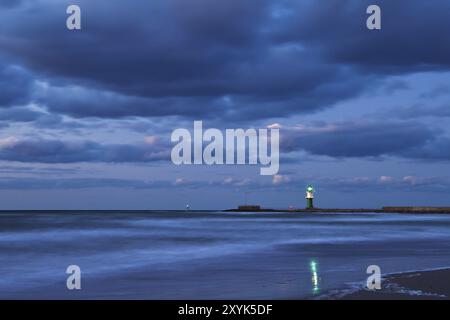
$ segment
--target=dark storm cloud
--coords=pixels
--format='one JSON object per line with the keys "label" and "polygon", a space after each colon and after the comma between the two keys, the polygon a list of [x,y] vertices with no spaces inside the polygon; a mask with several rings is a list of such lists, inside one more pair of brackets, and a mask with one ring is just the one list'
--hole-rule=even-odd
{"label": "dark storm cloud", "polygon": [[[286,42],[301,42],[306,46],[315,48],[327,58],[340,63],[351,64],[373,72],[389,73],[394,72],[410,72],[420,70],[435,70],[450,69],[450,44],[448,40],[448,35],[450,31],[450,2],[445,0],[425,1],[391,1],[351,0],[347,1],[333,0],[325,1],[306,0],[304,1],[284,1],[286,8],[290,8],[295,14],[288,15],[280,28],[276,31],[279,41]],[[368,32],[365,22],[367,17],[365,13],[367,7],[375,3],[382,8],[382,29],[378,31]]]}
{"label": "dark storm cloud", "polygon": [[97,127],[99,124],[92,124],[71,120],[66,120],[60,114],[43,112],[39,110],[35,110],[29,107],[12,107],[8,108],[0,108],[0,128],[9,126],[14,123],[32,123],[33,126],[39,129],[46,129],[65,130],[66,134],[71,129],[77,129],[91,127]]}
{"label": "dark storm cloud", "polygon": [[46,167],[42,167],[22,166],[0,165],[0,174],[23,174],[36,175],[57,176],[70,174],[74,174],[83,173],[83,169],[75,167],[76,168],[68,168]]}
{"label": "dark storm cloud", "polygon": [[223,111],[224,105],[223,99],[214,99],[210,97],[186,97],[181,99],[174,97],[156,97],[158,98],[125,95],[112,91],[98,90],[72,86],[68,87],[49,88],[45,93],[36,98],[39,103],[55,113],[65,114],[77,118],[87,117],[110,118],[119,118],[131,116],[154,117],[173,115],[177,115],[189,117],[200,117],[208,118],[213,112],[220,113]]}
{"label": "dark storm cloud", "polygon": [[[424,117],[429,117],[446,118],[450,117],[450,106],[446,104],[442,105],[436,106],[422,104],[418,104],[410,107],[399,108],[395,115],[400,118],[405,119],[413,119],[420,115]],[[386,116],[386,114],[383,115]]]}
{"label": "dark storm cloud", "polygon": [[[235,0],[219,3],[206,0],[182,1],[135,1],[132,6],[124,2],[116,1],[76,1],[82,7],[84,29],[80,32],[68,32],[65,26],[65,10],[66,2],[35,1],[31,10],[24,12],[4,12],[2,22],[9,32],[2,41],[1,49],[14,55],[36,69],[58,76],[93,80],[129,92],[155,96],[162,95],[215,95],[221,93],[230,83],[227,74],[233,75],[236,62],[247,61],[258,57],[257,34],[266,14],[265,1]],[[17,18],[27,23],[17,23]]]}
{"label": "dark storm cloud", "polygon": [[[370,33],[365,26],[367,1],[310,1],[233,0],[220,2],[205,0],[135,1],[132,6],[123,1],[76,1],[82,8],[83,30],[70,33],[65,27],[65,9],[69,2],[38,0],[21,5],[27,10],[3,9],[0,14],[0,52],[11,61],[35,72],[34,76],[45,80],[61,89],[38,94],[37,100],[51,111],[78,117],[93,117],[114,118],[130,116],[146,117],[176,115],[192,118],[201,115],[223,119],[258,119],[314,112],[355,96],[376,85],[377,81],[387,74],[425,70],[449,69],[450,53],[447,37],[450,25],[447,12],[450,7],[449,1],[377,1],[382,8],[383,30]],[[0,96],[0,102],[9,105],[24,102],[28,96],[23,84],[16,84],[0,71],[0,82],[7,84]],[[74,86],[80,88],[81,94],[73,91]]]}
{"label": "dark storm cloud", "polygon": [[5,8],[11,8],[16,7],[22,4],[24,2],[20,0],[0,0],[0,7]]}
{"label": "dark storm cloud", "polygon": [[182,183],[175,181],[168,181],[156,180],[150,181],[126,179],[104,178],[71,178],[61,178],[57,179],[53,178],[0,178],[0,189],[12,190],[17,189],[22,190],[57,189],[55,190],[70,189],[103,188],[149,189],[162,189],[166,188],[172,190],[175,188],[207,188],[212,185],[201,181],[185,181]]}
{"label": "dark storm cloud", "polygon": [[[440,131],[427,128],[416,122],[389,121],[385,122],[364,121],[362,122],[344,122],[315,125],[293,129],[281,129],[281,139],[280,144],[282,160],[289,159],[289,154],[298,151],[304,151],[312,155],[328,156],[334,158],[354,158],[361,157],[374,158],[384,156],[392,156],[411,159],[429,161],[450,161],[450,139],[442,136]],[[0,140],[0,160],[36,163],[76,163],[80,162],[133,163],[160,161],[170,161],[171,146],[166,142],[152,136],[147,139],[147,143],[133,144],[104,144],[92,141],[69,141],[42,139],[20,139],[12,137]]]}
{"label": "dark storm cloud", "polygon": [[135,188],[142,189],[159,188],[170,184],[166,182],[147,182],[135,180],[104,178],[69,178],[59,179],[37,178],[0,178],[0,189],[12,190],[16,189],[25,190],[54,189],[58,190],[65,189],[105,188]]}
{"label": "dark storm cloud", "polygon": [[300,150],[304,150],[312,154],[329,156],[338,158],[343,157],[376,157],[386,155],[406,156],[412,150],[422,150],[429,142],[432,146],[436,141],[437,132],[418,123],[385,121],[383,122],[350,122],[334,123],[308,127],[300,129],[284,131],[282,134],[280,145],[283,151],[290,152]]}
{"label": "dark storm cloud", "polygon": [[38,111],[30,110],[29,108],[17,107],[12,107],[14,108],[0,109],[0,121],[5,121],[26,122],[30,122],[38,120],[40,118],[45,116],[45,113]]}
{"label": "dark storm cloud", "polygon": [[[376,177],[322,177],[318,176],[312,177],[284,176],[279,179],[254,181],[242,179],[209,180],[182,181],[178,179],[174,181],[121,179],[113,178],[39,178],[29,177],[25,178],[17,177],[0,177],[0,189],[5,190],[65,190],[111,188],[144,190],[149,189],[166,189],[171,190],[182,189],[197,190],[217,188],[239,191],[251,191],[258,192],[269,191],[276,192],[281,190],[292,191],[303,191],[306,185],[311,184],[320,186],[319,190],[324,191],[340,190],[342,192],[357,192],[363,189],[370,192],[391,192],[396,191],[405,192],[432,192],[445,194],[450,191],[450,182],[448,178],[442,177],[409,176],[397,177],[390,177],[386,176]],[[283,181],[279,183],[274,181]]]}
{"label": "dark storm cloud", "polygon": [[33,85],[33,80],[31,75],[25,70],[21,67],[14,65],[7,65],[3,63],[0,55],[0,108],[15,106],[25,104],[29,102],[31,98],[32,89]]}
{"label": "dark storm cloud", "polygon": [[[35,101],[55,113],[69,115],[76,118],[90,117],[109,118],[121,118],[131,116],[151,117],[174,116],[181,116],[193,119],[206,119],[219,117],[223,120],[247,120],[286,116],[295,113],[311,113],[332,104],[337,100],[341,100],[352,96],[354,92],[362,89],[362,77],[355,77],[341,83],[324,83],[316,86],[312,91],[305,89],[304,95],[282,98],[282,94],[276,97],[266,96],[267,92],[260,92],[257,97],[241,96],[200,96],[178,97],[171,96],[163,97],[130,96],[111,91],[84,88],[77,86],[50,88],[35,97]],[[279,91],[288,90],[287,85],[283,88],[279,83],[271,87],[278,87]]]}
{"label": "dark storm cloud", "polygon": [[[341,192],[358,192],[362,189],[369,192],[405,191],[410,192],[416,191],[421,192],[427,192],[448,193],[450,190],[450,180],[446,177],[409,176],[395,177],[388,176],[372,177],[363,176],[337,177],[324,176],[304,177],[286,175],[278,179],[281,183],[264,184],[264,188],[276,190],[278,188],[289,190],[303,190],[309,184],[320,186],[320,190],[330,190],[328,191],[338,190]],[[259,190],[262,186],[251,185]]]}
{"label": "dark storm cloud", "polygon": [[446,161],[450,160],[450,138],[446,137],[440,137],[432,141],[421,147],[419,147],[408,150],[401,151],[400,154],[405,157],[426,161],[439,161],[443,160]]}
{"label": "dark storm cloud", "polygon": [[68,141],[37,139],[34,140],[28,139],[7,138],[0,141],[0,160],[24,162],[49,163],[101,162],[115,163],[132,162],[146,162],[166,160],[170,159],[170,150],[163,144],[156,142],[149,144],[102,144],[91,141]]}

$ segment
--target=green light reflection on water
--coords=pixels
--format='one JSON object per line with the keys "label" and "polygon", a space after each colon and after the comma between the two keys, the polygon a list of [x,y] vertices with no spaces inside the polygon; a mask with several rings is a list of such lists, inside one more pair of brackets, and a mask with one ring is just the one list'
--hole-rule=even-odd
{"label": "green light reflection on water", "polygon": [[316,260],[314,259],[312,259],[309,264],[310,269],[311,273],[312,288],[312,292],[314,295],[319,293],[320,292],[319,283],[318,268],[318,264]]}

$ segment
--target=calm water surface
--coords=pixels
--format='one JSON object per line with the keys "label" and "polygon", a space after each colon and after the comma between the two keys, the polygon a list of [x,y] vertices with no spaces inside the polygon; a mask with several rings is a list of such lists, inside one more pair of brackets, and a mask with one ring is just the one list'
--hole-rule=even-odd
{"label": "calm water surface", "polygon": [[[182,212],[85,212],[4,212],[0,213],[0,298],[58,298],[217,299],[236,298],[273,299],[314,297],[335,289],[345,288],[352,283],[363,283],[367,277],[366,267],[373,264],[379,265],[383,273],[388,273],[450,266],[450,215],[348,214],[260,213]],[[70,291],[66,289],[66,267],[77,264],[82,270],[82,290]]]}

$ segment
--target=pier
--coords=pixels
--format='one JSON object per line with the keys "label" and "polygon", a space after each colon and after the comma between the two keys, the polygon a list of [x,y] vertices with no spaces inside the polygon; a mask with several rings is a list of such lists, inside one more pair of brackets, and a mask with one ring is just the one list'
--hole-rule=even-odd
{"label": "pier", "polygon": [[262,208],[259,206],[254,205],[252,206],[241,206],[236,209],[232,209],[224,210],[226,212],[279,212],[302,213],[399,213],[434,214],[438,213],[443,214],[450,214],[450,207],[438,207],[416,206],[388,206],[376,209],[360,208],[351,209],[339,208],[322,208],[288,209],[278,209]]}

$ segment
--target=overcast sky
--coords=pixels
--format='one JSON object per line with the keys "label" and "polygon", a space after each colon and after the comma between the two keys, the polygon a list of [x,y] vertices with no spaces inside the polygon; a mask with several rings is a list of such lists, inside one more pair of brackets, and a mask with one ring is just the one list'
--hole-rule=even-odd
{"label": "overcast sky", "polygon": [[[243,202],[247,192],[249,201],[268,207],[305,207],[305,186],[311,182],[316,188],[316,204],[320,207],[377,207],[385,205],[450,205],[450,2],[446,0],[376,0],[223,0],[85,0],[0,0],[0,209],[183,209],[187,203],[194,209],[218,209],[234,207]],[[259,166],[175,166],[170,160],[170,133],[177,128],[192,129],[194,120],[202,120],[204,127],[227,128],[261,128],[275,124],[280,125],[281,171],[275,176],[259,176]],[[66,7],[71,4],[80,5],[82,12],[82,31],[69,31],[66,27]],[[366,27],[366,7],[377,3],[382,9],[382,30],[369,31]]]}

